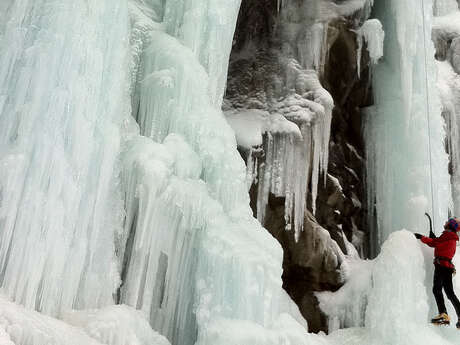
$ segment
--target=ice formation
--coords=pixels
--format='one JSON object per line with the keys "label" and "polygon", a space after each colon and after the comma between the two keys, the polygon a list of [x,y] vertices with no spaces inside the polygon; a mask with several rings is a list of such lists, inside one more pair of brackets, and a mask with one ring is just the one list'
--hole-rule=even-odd
{"label": "ice formation", "polygon": [[451,64],[447,61],[437,62],[438,72],[438,81],[437,85],[439,90],[442,107],[442,112],[446,122],[446,130],[448,134],[447,139],[447,145],[450,158],[451,178],[453,201],[453,214],[459,214],[460,200],[460,130],[459,126],[460,102],[460,75],[455,72]]}
{"label": "ice formation", "polygon": [[[239,146],[249,151],[247,167],[249,187],[254,181],[258,183],[257,219],[263,224],[265,219],[265,212],[268,202],[269,193],[281,197],[285,197],[285,218],[288,230],[292,224],[297,236],[302,229],[308,189],[311,180],[313,210],[315,209],[316,197],[320,174],[327,176],[328,148],[333,102],[328,92],[321,87],[314,71],[303,71],[299,73],[298,66],[294,64],[292,68],[294,74],[290,83],[304,92],[310,90],[303,96],[292,94],[275,105],[271,114],[257,109],[227,112],[227,119],[234,130]],[[264,155],[263,159],[259,161],[258,147],[263,149]]]}
{"label": "ice formation", "polygon": [[[434,0],[433,3],[433,14],[435,17],[443,16],[450,14],[459,10],[459,6],[457,1],[455,0]],[[433,29],[435,28],[436,24],[433,24]],[[434,22],[436,22],[436,18],[434,20]],[[454,24],[453,21],[452,24]]]}
{"label": "ice formation", "polygon": [[[419,344],[423,336],[443,345],[451,341],[420,325],[428,318],[421,251],[409,232],[392,234],[379,257],[368,269],[348,261],[348,283],[339,294],[327,297],[343,306],[348,296],[365,291],[366,301],[343,314],[332,305],[323,307],[335,318],[334,325],[366,326],[345,331],[338,330],[330,336],[308,334],[298,310],[282,288],[281,246],[251,217],[244,164],[237,151],[235,136],[220,109],[239,1],[118,0],[114,1],[8,1],[0,3],[0,285],[5,296],[0,297],[0,340],[1,344],[188,345],[303,344],[307,345],[385,343],[388,332],[401,344]],[[320,173],[327,175],[329,133],[333,100],[318,80],[327,25],[319,22],[308,29],[315,47],[299,46],[300,62],[285,60],[287,95],[273,105],[271,114],[251,110],[254,126],[244,147],[267,145],[265,163],[257,173],[262,204],[269,193],[286,196],[287,221],[299,231],[302,227],[308,184],[312,185],[313,210]],[[411,170],[407,186],[394,185],[377,159],[370,177],[377,179],[373,192],[382,231],[392,231],[402,223],[418,224],[415,214],[402,222],[400,217],[427,203],[427,178],[420,170],[426,160],[415,145],[426,140],[418,96],[425,91],[417,73],[421,66],[420,24],[415,15],[406,23],[409,4],[393,0],[398,31],[385,49],[394,49],[389,67],[401,66],[403,96],[390,103],[392,76],[380,70],[376,112],[390,118],[390,106],[404,114],[404,130],[415,128],[417,135],[413,141],[386,122],[370,128],[370,132],[381,146],[373,146],[370,154],[403,163],[386,153],[404,147],[413,159],[400,165]],[[324,0],[317,9],[324,20],[359,11],[369,13],[373,1],[351,0],[339,4]],[[447,202],[445,175],[434,175],[438,224]],[[440,142],[432,144],[438,167],[447,164]],[[401,309],[411,316],[410,328],[403,328],[397,319]],[[431,123],[432,138],[441,133],[441,123],[433,116]],[[393,25],[391,13],[376,12],[383,16],[382,25]],[[418,37],[417,51],[408,51],[407,40]],[[296,8],[289,0],[279,4],[289,14]],[[234,129],[241,113],[228,114]],[[401,200],[410,204],[397,213],[391,203],[401,206]],[[282,169],[293,162],[296,168],[289,172]],[[397,201],[391,198],[397,190],[403,194]],[[354,284],[358,270],[365,278]],[[436,102],[431,102],[430,114],[435,114]],[[380,44],[370,49],[378,55]]]}
{"label": "ice formation", "polygon": [[360,68],[362,53],[363,41],[365,41],[367,45],[367,49],[372,63],[377,64],[379,60],[383,55],[384,33],[382,25],[378,19],[369,19],[364,22],[362,26],[358,29],[357,34],[358,47],[357,50],[357,65],[358,77],[360,73]]}
{"label": "ice formation", "polygon": [[119,281],[118,266],[120,262],[116,255],[114,238],[118,238],[122,227],[123,207],[116,179],[119,168],[116,162],[120,146],[120,132],[123,119],[130,112],[124,74],[113,71],[125,71],[128,60],[128,21],[125,2],[83,4],[68,1],[36,4],[30,1],[14,2],[7,5],[0,46],[0,283],[6,294],[22,305],[56,316],[68,308],[94,308],[111,304]]}
{"label": "ice formation", "polygon": [[[311,182],[312,202],[312,208],[314,213],[320,173],[327,176],[328,149],[333,103],[331,96],[320,84],[314,71],[302,71],[294,62],[289,72],[293,75],[288,82],[297,88],[300,94],[306,93],[303,97],[295,94],[289,96],[281,102],[275,105],[276,112],[271,117],[271,124],[266,131],[267,138],[264,143],[265,157],[263,163],[259,165],[258,178],[258,193],[257,216],[263,225],[269,194],[285,197],[285,221],[289,230],[293,224],[297,239],[303,226],[308,189]],[[286,122],[291,123],[297,130],[284,130]]]}
{"label": "ice formation", "polygon": [[449,179],[447,168],[448,158],[444,150],[443,140],[445,136],[442,117],[440,115],[440,103],[435,84],[436,67],[433,60],[434,51],[430,37],[432,1],[393,1],[382,3],[377,2],[374,6],[375,14],[387,30],[385,37],[385,59],[374,68],[374,80],[375,106],[369,110],[366,126],[368,170],[368,208],[370,214],[377,219],[378,231],[370,232],[377,235],[373,238],[374,252],[392,231],[400,228],[427,229],[427,222],[422,213],[428,212],[433,214],[435,230],[441,229],[451,203]]}
{"label": "ice formation", "polygon": [[433,38],[436,48],[439,61],[437,62],[438,72],[438,77],[437,84],[440,95],[442,107],[442,112],[447,125],[447,145],[450,158],[450,165],[452,192],[454,205],[453,210],[456,215],[460,210],[460,146],[459,132],[460,96],[459,92],[460,84],[460,28],[459,24],[460,14],[458,4],[448,1],[437,1],[435,4],[435,12],[438,16],[433,19]]}
{"label": "ice formation", "polygon": [[[319,76],[324,66],[324,61],[326,54],[327,24],[312,19],[314,15],[311,11],[326,20],[335,12],[329,8],[333,3],[325,2],[327,9],[323,9],[310,2],[300,3],[288,1],[283,1],[280,5],[279,19],[280,35],[285,45],[286,55],[275,54],[274,59],[283,76],[273,91],[264,96],[257,93],[242,100],[232,100],[230,108],[227,113],[229,121],[235,131],[239,146],[246,151],[247,163],[247,175],[257,186],[257,218],[264,225],[269,194],[285,198],[285,219],[286,229],[293,229],[297,240],[304,225],[304,218],[308,193],[311,192],[311,209],[315,212],[318,184],[326,180],[331,120],[334,103],[328,91],[324,89],[319,80]],[[253,114],[260,110],[264,111],[269,120],[265,125],[256,124]],[[310,19],[304,19],[302,13],[312,15]],[[292,55],[291,48],[296,46],[297,53]],[[242,120],[245,115],[249,115],[246,123]],[[280,78],[273,75],[273,79]]]}
{"label": "ice formation", "polygon": [[[382,247],[381,253],[375,260],[361,263],[364,267],[350,271],[350,278],[348,283],[337,292],[325,294],[320,297],[322,307],[338,320],[344,322],[353,327],[333,331],[337,324],[332,322],[332,333],[328,338],[329,344],[386,344],[390,343],[406,345],[426,343],[444,345],[453,344],[457,341],[458,331],[454,328],[438,329],[434,326],[426,326],[430,315],[429,300],[432,294],[427,287],[426,272],[432,270],[431,253],[428,259],[423,256],[423,245],[416,241],[411,232],[404,230],[392,233]],[[363,304],[359,303],[359,295],[368,301]],[[344,308],[349,311],[345,318],[343,312]],[[400,321],[402,312],[404,316],[404,322]]]}
{"label": "ice formation", "polygon": [[[215,2],[187,4],[185,9],[172,1],[165,3],[163,27],[153,21],[163,16],[145,2],[101,2],[83,6],[80,2],[53,3],[43,6],[15,2],[9,7],[4,37],[15,37],[18,44],[1,44],[1,188],[1,283],[5,293],[15,301],[52,316],[61,317],[71,309],[98,308],[123,301],[139,309],[148,317],[151,325],[177,344],[209,343],[207,326],[219,318],[250,320],[262,329],[274,327],[274,321],[282,312],[296,310],[281,288],[281,249],[251,216],[245,182],[245,165],[237,153],[234,135],[218,107],[219,94],[212,94],[210,84],[224,81],[225,58],[231,43],[231,33],[236,19],[218,20],[223,12],[238,12],[238,2],[228,3],[229,9]],[[214,25],[226,32],[227,42],[221,35],[210,41]],[[131,93],[138,127],[130,118]],[[293,320],[290,325],[303,334],[305,327]],[[194,17],[202,15],[203,26],[192,25]],[[222,59],[213,55],[216,49],[224,50]],[[102,341],[107,336],[101,331],[95,337]],[[30,344],[41,345],[43,340],[33,339]],[[58,66],[48,74],[46,66]]]}
{"label": "ice formation", "polygon": [[369,296],[372,286],[372,272],[374,265],[374,261],[364,261],[358,258],[346,258],[345,263],[341,264],[347,268],[343,271],[345,275],[346,284],[336,292],[325,292],[317,293],[321,308],[328,316],[328,325],[329,333],[343,328],[360,327],[365,327],[365,315]]}
{"label": "ice formation", "polygon": [[64,315],[65,322],[49,317],[37,312],[28,310],[0,296],[0,345],[13,345],[17,344],[32,345],[52,344],[59,345],[139,345],[170,345],[166,338],[153,331],[144,316],[139,312],[129,307],[120,305],[107,307],[103,309],[73,312]]}

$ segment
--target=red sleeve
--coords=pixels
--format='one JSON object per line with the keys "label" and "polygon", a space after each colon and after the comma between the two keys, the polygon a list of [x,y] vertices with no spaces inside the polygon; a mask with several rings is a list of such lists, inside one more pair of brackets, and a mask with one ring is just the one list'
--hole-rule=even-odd
{"label": "red sleeve", "polygon": [[436,243],[438,239],[438,238],[433,239],[428,237],[422,236],[421,241],[431,247],[435,247]]}

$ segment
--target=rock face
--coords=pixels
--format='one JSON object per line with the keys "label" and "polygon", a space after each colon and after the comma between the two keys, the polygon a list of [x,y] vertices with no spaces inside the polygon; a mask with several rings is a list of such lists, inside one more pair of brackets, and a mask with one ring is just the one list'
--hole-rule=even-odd
{"label": "rock face", "polygon": [[[269,160],[274,156],[268,143],[281,134],[268,127],[262,130],[262,144],[254,147],[240,147],[240,153],[248,163],[251,204],[254,214],[281,244],[284,250],[283,276],[284,288],[298,305],[312,332],[327,331],[327,320],[320,310],[314,292],[337,289],[345,282],[340,265],[346,255],[368,256],[367,234],[362,231],[365,227],[363,160],[363,140],[361,120],[361,108],[372,104],[370,62],[365,43],[360,51],[356,32],[370,14],[370,5],[363,0],[360,7],[349,8],[347,0],[339,2],[254,0],[242,0],[230,61],[227,89],[223,105],[225,112],[245,114],[247,109],[264,111],[268,118],[281,115],[298,126],[303,137],[302,149],[307,156],[305,169],[306,201],[302,211],[302,219],[295,219],[298,214],[294,207],[300,203],[296,197],[291,210],[291,179],[286,178],[286,171],[293,171],[296,177],[300,174],[294,160]],[[299,149],[294,139],[290,138],[283,146],[275,146],[274,152],[282,155]],[[303,231],[292,231],[298,222]],[[308,75],[317,82],[305,82]],[[327,167],[320,164],[324,159],[329,162]],[[277,175],[272,172],[277,169],[283,172]],[[325,140],[328,150],[320,145]],[[328,111],[332,118],[327,122]],[[275,168],[267,168],[271,163]],[[267,199],[261,204],[261,198]]]}

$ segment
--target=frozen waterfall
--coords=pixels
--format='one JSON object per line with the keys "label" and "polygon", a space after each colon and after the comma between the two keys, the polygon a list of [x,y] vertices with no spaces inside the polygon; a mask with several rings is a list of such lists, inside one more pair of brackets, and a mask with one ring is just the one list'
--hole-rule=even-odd
{"label": "frozen waterfall", "polygon": [[[288,26],[282,37],[297,46],[297,60],[278,58],[286,79],[278,82],[289,91],[270,105],[271,112],[253,108],[224,114],[221,108],[240,0],[5,0],[0,3],[0,345],[305,345],[418,344],[429,338],[432,344],[454,344],[457,334],[424,327],[429,311],[423,252],[410,231],[427,227],[422,213],[432,211],[437,230],[452,205],[440,107],[451,116],[457,114],[457,104],[449,103],[458,82],[452,66],[441,64],[437,69],[450,78],[439,99],[435,89],[434,50],[430,40],[432,3],[428,0],[357,0],[313,2],[277,1],[279,14],[298,24]],[[327,21],[348,16],[362,22],[357,45],[366,43],[373,64],[375,105],[367,110],[369,208],[375,212],[379,232],[374,241],[376,255],[381,245],[381,253],[374,261],[361,261],[354,255],[343,255],[338,246],[334,264],[346,283],[338,292],[319,295],[322,309],[329,315],[331,335],[309,333],[297,307],[281,286],[283,252],[279,244],[252,215],[247,188],[248,179],[260,178],[259,220],[269,193],[286,197],[286,221],[300,233],[310,190],[314,211],[318,186],[327,171],[330,130],[334,101],[320,81],[326,55]],[[264,140],[267,151],[266,164],[256,171],[256,163],[248,161],[249,171],[237,150],[238,135],[230,125],[251,131],[246,149],[257,150]],[[306,9],[313,8],[321,20],[303,31]],[[434,9],[443,17],[455,4],[438,0]],[[310,45],[297,45],[299,38],[311,37]],[[372,6],[377,17],[366,22]],[[402,314],[409,319],[403,328],[399,318]],[[450,151],[458,153],[456,143],[451,142]],[[249,117],[254,127],[245,128]],[[453,120],[449,132],[457,131]]]}
{"label": "frozen waterfall", "polygon": [[120,261],[116,254],[115,243],[122,238],[123,209],[121,193],[117,180],[120,167],[118,163],[123,119],[129,115],[129,97],[126,76],[128,60],[128,20],[126,3],[119,1],[113,4],[107,1],[85,5],[80,1],[12,1],[7,4],[0,45],[0,283],[5,293],[17,302],[56,317],[69,308],[94,308],[112,304],[120,280],[119,273]]}
{"label": "frozen waterfall", "polygon": [[445,134],[440,109],[440,102],[436,86],[436,70],[433,45],[431,40],[432,2],[427,0],[396,1],[376,2],[374,6],[375,13],[382,23],[385,30],[384,58],[374,69],[374,81],[375,105],[368,110],[366,130],[368,169],[367,173],[369,214],[376,219],[378,231],[372,231],[373,236],[372,243],[375,253],[391,232],[403,228],[421,232],[428,231],[428,224],[423,212],[432,214],[436,231],[440,230],[452,205],[448,171],[448,157],[444,149]]}
{"label": "frozen waterfall", "polygon": [[[300,315],[281,287],[281,248],[251,215],[245,181],[245,167],[236,150],[235,138],[219,108],[225,82],[228,59],[239,2],[198,1],[190,2],[167,1],[163,4],[125,1],[89,3],[82,1],[49,2],[16,1],[7,6],[1,45],[0,94],[1,105],[0,188],[1,284],[7,296],[16,302],[61,319],[71,309],[90,309],[124,303],[141,310],[154,329],[167,336],[173,344],[215,344],[214,329],[223,324],[245,320],[261,330],[287,339],[294,336],[274,328],[278,317],[287,311],[300,320]],[[1,328],[15,343],[32,336],[32,345],[41,345],[54,334],[37,338],[26,330],[28,323],[16,320],[17,309],[8,307]],[[286,314],[283,318],[285,325],[303,335],[306,328]],[[104,315],[96,331],[111,320]],[[130,117],[131,104],[139,127]]]}

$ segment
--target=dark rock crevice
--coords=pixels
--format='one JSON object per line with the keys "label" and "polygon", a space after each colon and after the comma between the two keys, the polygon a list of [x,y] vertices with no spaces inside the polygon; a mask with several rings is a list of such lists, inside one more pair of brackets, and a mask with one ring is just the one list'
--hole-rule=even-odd
{"label": "dark rock crevice", "polygon": [[[357,251],[362,258],[368,255],[368,235],[364,232],[366,219],[364,173],[364,149],[361,108],[372,104],[370,61],[365,44],[362,49],[360,78],[357,72],[357,43],[356,30],[364,19],[361,12],[356,13],[348,18],[321,20],[315,1],[291,1],[292,7],[278,9],[276,0],[243,0],[237,24],[229,67],[227,90],[224,102],[224,109],[260,109],[271,113],[278,102],[292,92],[287,81],[288,61],[293,61],[308,70],[315,70],[322,85],[332,96],[334,100],[329,148],[328,174],[320,179],[316,212],[313,216],[311,187],[304,220],[304,229],[296,242],[293,231],[286,231],[285,210],[285,198],[269,194],[263,226],[280,242],[284,250],[283,271],[283,287],[297,304],[302,314],[307,319],[310,332],[327,331],[327,319],[320,309],[315,295],[316,291],[334,291],[344,284],[344,278],[340,268],[343,257]],[[250,190],[251,206],[257,217],[257,178]],[[264,164],[263,144],[258,150],[258,164]],[[241,147],[241,154],[245,160],[251,152]],[[350,248],[351,242],[357,250]]]}

